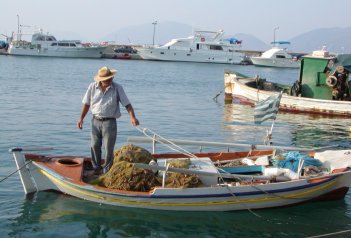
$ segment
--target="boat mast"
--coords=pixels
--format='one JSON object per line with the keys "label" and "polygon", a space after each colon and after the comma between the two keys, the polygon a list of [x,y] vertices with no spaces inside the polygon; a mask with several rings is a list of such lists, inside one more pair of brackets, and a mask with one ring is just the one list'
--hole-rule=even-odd
{"label": "boat mast", "polygon": [[17,32],[17,40],[20,40],[20,36],[21,37],[19,33],[20,33],[20,27],[19,16],[17,13],[17,25],[18,25],[17,29],[18,27]]}
{"label": "boat mast", "polygon": [[154,48],[155,34],[155,28],[157,24],[157,21],[155,21],[151,24],[153,24],[153,46]]}
{"label": "boat mast", "polygon": [[276,46],[276,32],[279,28],[279,26],[277,27],[275,27],[274,30],[273,42],[273,46]]}

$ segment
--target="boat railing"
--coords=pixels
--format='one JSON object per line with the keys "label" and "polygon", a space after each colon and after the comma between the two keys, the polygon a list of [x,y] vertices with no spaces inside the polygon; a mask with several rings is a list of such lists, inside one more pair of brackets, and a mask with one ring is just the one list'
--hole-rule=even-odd
{"label": "boat railing", "polygon": [[12,41],[13,46],[18,47],[28,47],[32,45],[31,42],[20,40],[19,41],[15,40],[17,41]]}
{"label": "boat railing", "polygon": [[313,151],[313,149],[307,148],[302,148],[286,146],[261,145],[250,144],[230,143],[221,142],[199,141],[189,140],[173,139],[169,139],[159,138],[155,135],[153,138],[137,136],[131,136],[127,138],[127,142],[138,143],[152,143],[152,152],[156,154],[156,144],[163,144],[168,145],[173,144],[178,145],[195,146],[199,146],[200,153],[204,147],[225,147],[228,152],[234,148],[239,149],[243,148],[253,150],[268,150],[266,149],[272,150],[276,149],[280,150],[293,151],[299,150],[300,151]]}

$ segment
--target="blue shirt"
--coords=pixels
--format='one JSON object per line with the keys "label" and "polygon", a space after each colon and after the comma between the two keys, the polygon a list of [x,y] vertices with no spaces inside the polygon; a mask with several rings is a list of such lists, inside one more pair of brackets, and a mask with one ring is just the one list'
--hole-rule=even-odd
{"label": "blue shirt", "polygon": [[122,86],[114,82],[103,92],[100,86],[99,87],[99,82],[94,82],[90,84],[82,101],[83,104],[90,105],[90,109],[93,115],[98,117],[109,118],[119,118],[121,115],[119,104],[121,103],[124,107],[131,103],[130,102],[126,95]]}

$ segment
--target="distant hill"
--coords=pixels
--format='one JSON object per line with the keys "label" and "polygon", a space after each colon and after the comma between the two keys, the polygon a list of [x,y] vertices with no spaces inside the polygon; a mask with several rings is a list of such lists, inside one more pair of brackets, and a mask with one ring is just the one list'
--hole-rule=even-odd
{"label": "distant hill", "polygon": [[[117,30],[107,35],[102,39],[105,41],[113,41],[117,43],[124,44],[144,44],[151,45],[153,42],[153,38],[154,26],[151,22],[150,24],[146,24],[133,26]],[[154,43],[160,45],[164,44],[174,38],[179,38],[191,36],[193,31],[191,26],[185,24],[174,22],[163,22],[155,25],[155,38]]]}
{"label": "distant hill", "polygon": [[[330,52],[339,53],[351,53],[351,45],[350,41],[351,37],[351,27],[346,28],[322,28],[303,33],[291,39],[278,39],[281,40],[286,40],[291,42],[291,45],[288,47],[290,52],[309,53],[315,50],[321,49],[325,45]],[[113,32],[103,37],[102,41],[114,42],[120,44],[147,44],[151,45],[153,41],[154,24],[150,23],[148,24],[138,25],[120,29]],[[155,45],[162,45],[175,38],[184,38],[193,35],[194,28],[186,24],[168,21],[159,23],[155,26]],[[242,33],[226,32],[226,38],[234,37],[242,41],[242,50],[254,50],[263,51],[271,48],[270,42],[265,42],[252,35]],[[201,29],[204,30],[211,30],[215,31],[220,29]]]}
{"label": "distant hill", "polygon": [[[129,27],[120,29],[109,34],[103,37],[103,41],[115,42],[119,44],[152,44],[153,38],[153,32],[154,26],[150,23],[151,24],[146,24],[134,26]],[[195,29],[190,26],[189,25],[175,22],[164,22],[158,23],[155,27],[155,44],[162,45],[168,42],[172,39],[177,38],[184,38],[188,37],[192,35],[194,30],[199,30],[199,29]],[[243,41],[242,45],[242,49],[249,50],[265,50],[270,48],[270,45],[268,45],[254,36],[246,34],[233,34],[230,32],[226,32],[225,38],[229,38],[234,37],[238,39]],[[220,29],[200,29],[202,30],[209,30],[216,31]]]}
{"label": "distant hill", "polygon": [[351,41],[350,43],[351,35],[351,27],[346,28],[322,28],[310,31],[299,35],[295,37],[290,39],[290,41],[292,44],[289,50],[295,52],[306,52],[308,53],[326,46],[328,51],[336,53],[351,53]]}

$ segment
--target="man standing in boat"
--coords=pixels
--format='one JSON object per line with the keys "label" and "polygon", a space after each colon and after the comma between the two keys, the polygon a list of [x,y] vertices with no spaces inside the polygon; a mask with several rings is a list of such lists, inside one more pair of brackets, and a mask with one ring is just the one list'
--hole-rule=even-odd
{"label": "man standing in boat", "polygon": [[[128,112],[132,125],[135,126],[139,125],[139,122],[135,115],[134,110],[123,88],[120,84],[112,81],[117,72],[118,71],[107,67],[101,67],[94,78],[96,82],[91,82],[82,101],[83,104],[80,116],[76,126],[81,130],[83,127],[83,121],[90,108],[93,115],[91,123],[91,150],[92,162],[95,173],[96,174],[106,173],[110,168],[113,162],[113,152],[117,135],[117,124],[116,119],[120,117],[121,115],[119,104],[122,104]],[[104,146],[105,152],[105,165],[101,164],[101,154],[102,145]]]}

